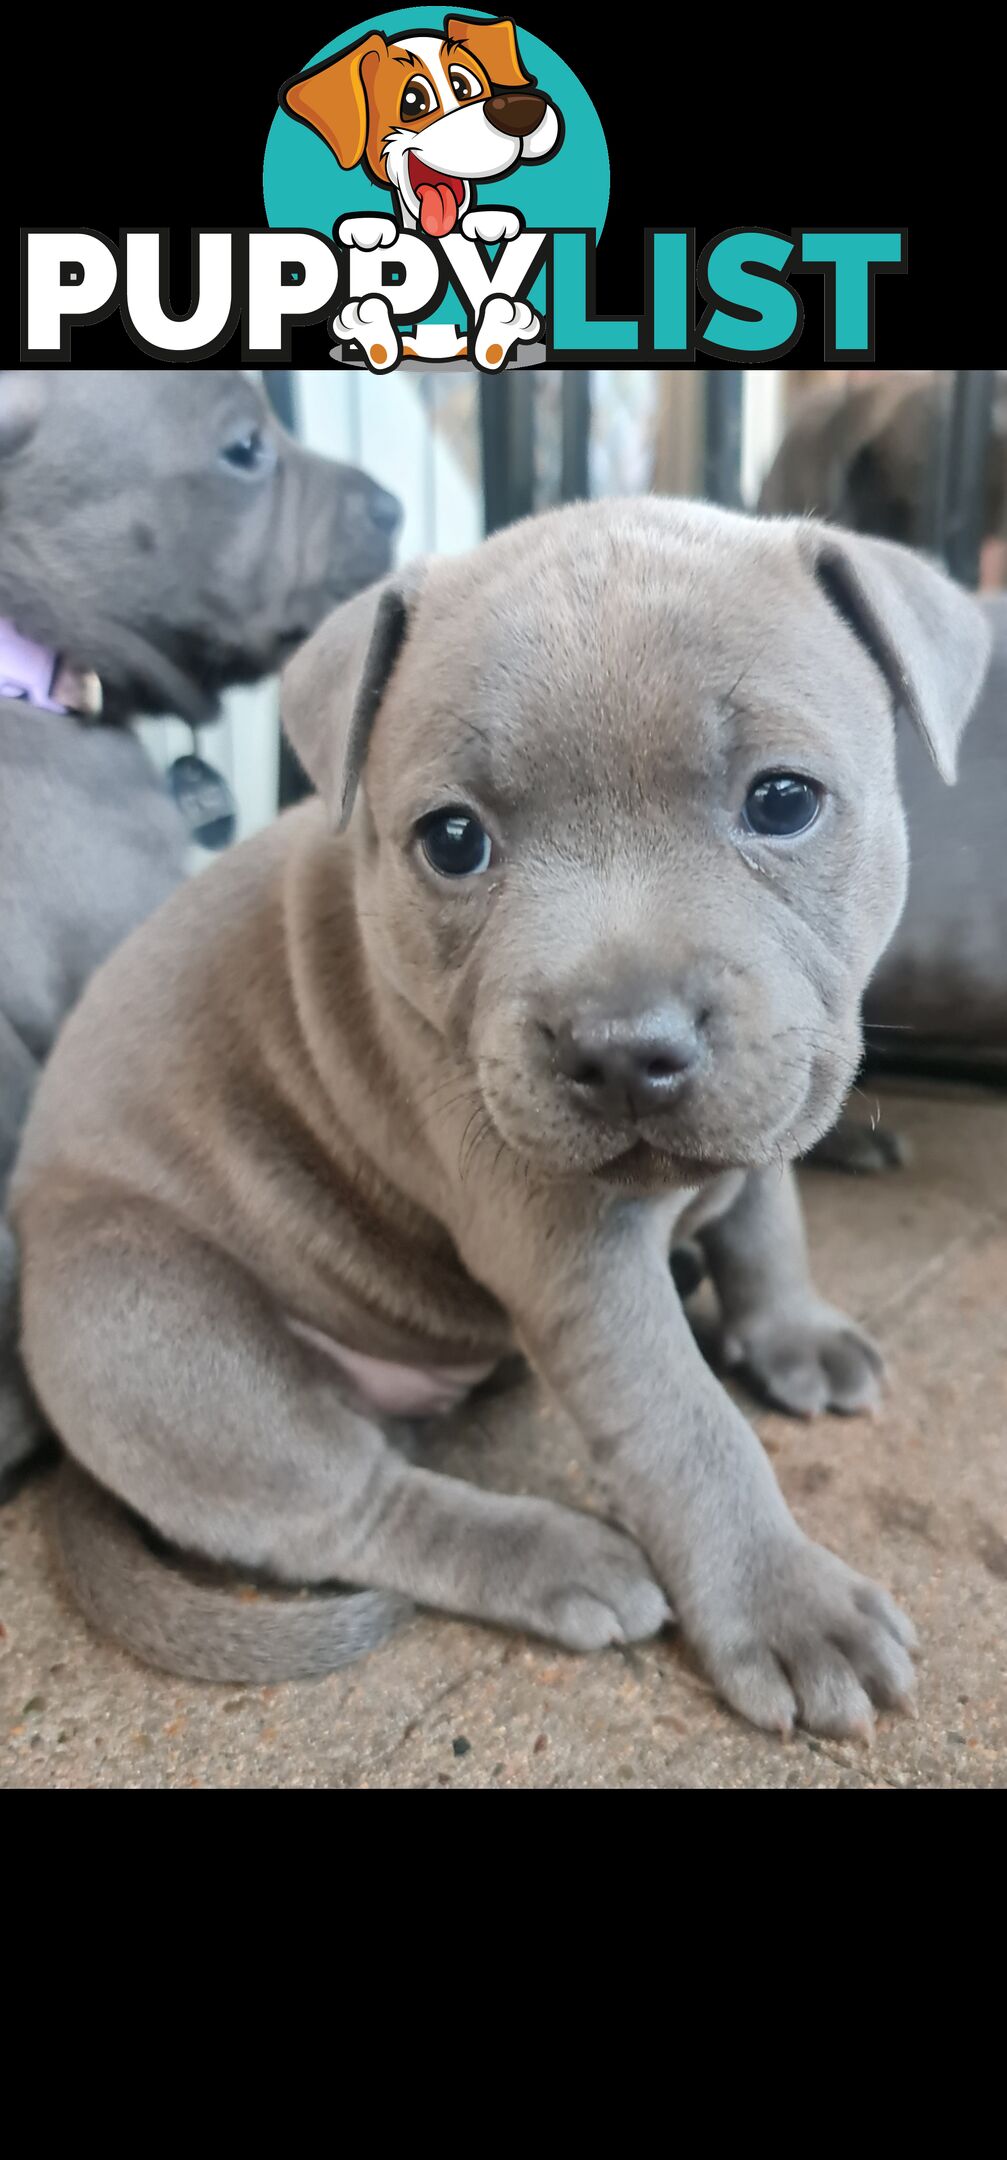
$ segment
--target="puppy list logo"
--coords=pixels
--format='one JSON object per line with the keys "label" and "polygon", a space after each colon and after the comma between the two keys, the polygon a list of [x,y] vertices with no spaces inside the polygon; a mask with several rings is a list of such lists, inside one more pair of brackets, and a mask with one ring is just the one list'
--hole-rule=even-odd
{"label": "puppy list logo", "polygon": [[239,332],[245,363],[287,361],[296,327],[327,321],[333,362],[382,374],[407,363],[469,363],[490,374],[505,367],[580,362],[608,365],[687,363],[703,356],[758,362],[783,356],[801,339],[805,311],[791,274],[817,272],[825,284],[824,360],[873,360],[876,273],[907,269],[905,230],[731,228],[696,254],[694,232],[682,226],[647,227],[644,238],[644,307],[640,318],[603,317],[595,312],[595,253],[609,209],[609,156],[601,119],[577,75],[552,48],[507,17],[447,15],[438,28],[422,5],[368,18],[334,39],[283,82],[264,157],[263,192],[268,230],[207,228],[192,234],[192,304],[184,316],[169,308],[168,234],[124,228],[117,243],[91,231],[23,231],[22,358],[69,360],[71,332],[118,310],[134,343],[155,359],[208,360]]}
{"label": "puppy list logo", "polygon": [[264,163],[264,197],[271,226],[306,225],[331,233],[340,263],[338,302],[332,317],[333,359],[384,373],[406,361],[471,361],[490,373],[510,364],[542,364],[550,342],[548,253],[558,227],[595,246],[608,208],[609,168],[605,136],[597,112],[577,78],[551,49],[506,18],[447,16],[436,29],[423,8],[376,17],[334,42],[283,85]]}

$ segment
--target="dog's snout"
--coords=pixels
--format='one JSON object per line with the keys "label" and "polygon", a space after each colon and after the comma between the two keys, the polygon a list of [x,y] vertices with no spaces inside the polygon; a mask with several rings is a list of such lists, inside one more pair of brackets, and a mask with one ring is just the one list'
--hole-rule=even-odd
{"label": "dog's snout", "polygon": [[653,1116],[669,1105],[700,1058],[702,1045],[698,1026],[683,1003],[670,999],[635,1010],[607,1011],[595,1006],[575,1012],[548,1029],[557,1073],[575,1087],[585,1107],[603,1116]]}
{"label": "dog's snout", "polygon": [[545,97],[532,93],[519,91],[496,94],[487,100],[485,106],[486,117],[498,131],[509,136],[523,138],[533,134],[544,118],[547,108]]}
{"label": "dog's snout", "polygon": [[371,522],[381,533],[391,536],[397,531],[402,519],[402,507],[399,501],[392,493],[377,485],[372,485],[367,500],[367,509]]}

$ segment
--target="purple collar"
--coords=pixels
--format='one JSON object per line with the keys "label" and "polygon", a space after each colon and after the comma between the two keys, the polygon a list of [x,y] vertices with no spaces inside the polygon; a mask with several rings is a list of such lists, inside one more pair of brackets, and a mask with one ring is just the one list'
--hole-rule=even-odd
{"label": "purple collar", "polygon": [[71,713],[93,717],[102,711],[101,682],[92,671],[75,669],[61,660],[57,652],[23,637],[9,620],[0,617],[0,697],[24,702],[35,709],[56,713]]}

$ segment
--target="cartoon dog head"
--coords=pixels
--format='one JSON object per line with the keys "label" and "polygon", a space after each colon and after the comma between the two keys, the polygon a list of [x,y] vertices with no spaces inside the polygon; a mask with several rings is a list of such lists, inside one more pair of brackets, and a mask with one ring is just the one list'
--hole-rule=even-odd
{"label": "cartoon dog head", "polygon": [[554,154],[563,137],[559,110],[539,90],[522,65],[512,20],[484,22],[449,16],[441,32],[408,33],[389,39],[376,30],[354,46],[285,83],[279,95],[282,108],[317,132],[347,171],[361,163],[372,179],[396,192],[407,215],[432,239],[450,234],[472,202],[474,181],[502,177],[526,160],[542,160]]}

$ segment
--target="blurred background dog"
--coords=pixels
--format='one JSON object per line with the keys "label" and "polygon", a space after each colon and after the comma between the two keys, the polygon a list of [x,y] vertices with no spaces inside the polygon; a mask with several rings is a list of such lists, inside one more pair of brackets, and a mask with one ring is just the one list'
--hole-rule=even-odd
{"label": "blurred background dog", "polygon": [[[143,715],[175,714],[193,729],[213,718],[228,687],[270,675],[334,604],[384,573],[400,517],[397,499],[356,468],[306,451],[279,425],[257,380],[238,371],[135,371],[116,375],[66,370],[0,376],[0,1119],[0,1208],[34,1082],[61,1023],[96,965],[171,892],[184,873],[188,834],[181,812],[131,724]],[[16,1254],[0,1215],[0,1477],[29,1451],[37,1426],[15,1360]]]}
{"label": "blurred background dog", "polygon": [[[850,528],[930,551],[941,489],[948,378],[935,374],[871,377],[850,381],[826,381],[795,401],[781,441],[761,488],[758,507],[767,514],[807,513],[827,517]],[[990,443],[982,479],[980,514],[983,547],[988,553],[991,584],[994,580],[994,557],[1007,541],[1007,379],[997,386]]]}

